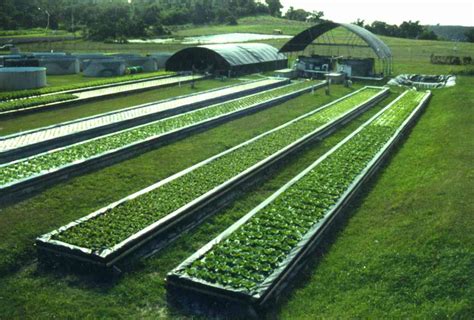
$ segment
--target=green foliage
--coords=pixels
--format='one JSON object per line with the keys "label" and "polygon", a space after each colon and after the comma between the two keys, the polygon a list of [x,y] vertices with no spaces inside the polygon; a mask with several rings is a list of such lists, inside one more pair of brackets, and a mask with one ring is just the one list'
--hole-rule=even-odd
{"label": "green foliage", "polygon": [[287,258],[290,251],[298,249],[298,245],[305,235],[312,231],[313,226],[327,214],[350,187],[363,170],[382,148],[417,105],[425,93],[411,91],[374,121],[363,129],[281,194],[272,202],[258,212],[223,241],[215,245],[211,249],[180,273],[202,280],[235,289],[243,289],[252,294],[258,292],[258,286],[272,274]]}
{"label": "green foliage", "polygon": [[474,42],[474,28],[470,28],[472,29],[467,30],[464,35],[465,35],[466,38],[468,42]]}
{"label": "green foliage", "polygon": [[116,1],[97,0],[93,1],[51,0],[17,0],[19,1],[6,0],[0,4],[0,28],[10,29],[38,27],[56,29],[60,26],[72,32],[81,29],[87,38],[95,41],[122,42],[131,37],[135,38],[142,37],[163,35],[169,33],[164,25],[207,24],[214,22],[225,23],[235,25],[238,18],[263,14],[268,14],[268,7],[256,0],[178,0],[174,1],[152,0],[134,0],[130,3],[124,0]]}
{"label": "green foliage", "polygon": [[[434,32],[427,27],[420,25],[419,21],[409,21],[405,21],[398,26],[396,25],[391,25],[381,21],[375,21],[370,25],[366,25],[365,28],[374,33],[387,36],[412,39],[433,40],[439,39],[435,32]],[[364,21],[358,19],[358,25],[362,26]]]}
{"label": "green foliage", "polygon": [[270,15],[276,17],[281,17],[282,14],[281,9],[283,9],[283,5],[281,4],[280,0],[265,0],[266,5],[267,4]]}
{"label": "green foliage", "polygon": [[340,117],[361,103],[371,98],[381,90],[368,88],[355,95],[349,97],[331,106],[260,138],[218,158],[209,163],[194,170],[141,196],[114,208],[106,213],[84,222],[54,236],[54,239],[97,251],[111,248],[136,233],[169,214],[173,212],[256,164],[279,151],[318,128]]}
{"label": "green foliage", "polygon": [[22,99],[6,101],[7,102],[0,102],[0,112],[15,110],[23,109],[35,106],[57,102],[59,102],[77,99],[77,96],[70,94],[58,94],[54,95],[49,95],[41,97]]}
{"label": "green foliage", "polygon": [[113,151],[138,142],[171,132],[171,131],[178,130],[190,125],[229,113],[247,108],[257,103],[261,103],[273,98],[287,94],[296,90],[304,88],[314,84],[314,82],[301,82],[240,99],[200,109],[161,120],[148,124],[100,137],[67,147],[62,148],[52,152],[45,153],[13,163],[0,166],[0,185],[4,185],[45,173],[75,163]]}
{"label": "green foliage", "polygon": [[175,73],[172,72],[158,71],[158,72],[130,75],[116,77],[107,79],[95,80],[84,82],[58,86],[42,88],[40,89],[25,90],[5,92],[0,92],[0,102],[15,99],[25,98],[63,91],[72,90],[105,85],[130,81],[151,78],[161,76],[171,75]]}

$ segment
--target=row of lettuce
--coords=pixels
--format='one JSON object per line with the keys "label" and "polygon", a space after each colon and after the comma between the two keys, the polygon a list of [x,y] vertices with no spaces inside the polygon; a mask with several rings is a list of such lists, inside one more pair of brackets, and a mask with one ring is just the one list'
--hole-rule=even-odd
{"label": "row of lettuce", "polygon": [[175,131],[231,113],[245,109],[291,93],[315,85],[313,81],[295,83],[239,99],[230,101],[160,120],[144,125],[121,131],[82,142],[77,144],[53,150],[24,159],[0,165],[0,186],[10,184],[42,174],[56,170],[62,167],[115,151],[119,149],[145,141]]}
{"label": "row of lettuce", "polygon": [[70,94],[56,94],[54,95],[50,95],[31,98],[25,99],[20,99],[0,102],[0,112],[3,112],[15,110],[19,110],[41,105],[67,101],[77,99],[77,96]]}
{"label": "row of lettuce", "polygon": [[110,78],[106,79],[94,80],[85,82],[68,84],[69,85],[54,86],[37,89],[4,92],[0,92],[0,102],[16,99],[26,98],[59,92],[86,88],[107,85],[116,83],[120,83],[130,81],[139,80],[163,76],[169,76],[176,73],[164,71],[158,71],[158,72],[139,74],[129,75]]}
{"label": "row of lettuce", "polygon": [[315,233],[321,220],[329,215],[339,201],[343,199],[353,184],[361,175],[367,167],[378,155],[408,117],[427,94],[414,91],[409,91],[376,118],[354,133],[350,138],[316,162],[291,183],[280,190],[261,207],[251,212],[221,235],[169,274],[169,279],[182,279],[213,288],[219,287],[230,292],[240,292],[250,296],[261,296],[275,280],[280,271],[294,259],[311,235]]}
{"label": "row of lettuce", "polygon": [[357,93],[328,106],[311,112],[306,115],[268,132],[237,147],[225,153],[162,185],[138,197],[123,203],[105,212],[54,235],[52,239],[79,247],[90,249],[96,252],[110,250],[115,246],[161,219],[220,186],[257,164],[266,161],[292,144],[309,135],[320,131],[329,124],[341,118],[375,98],[383,90],[374,88],[366,88]]}

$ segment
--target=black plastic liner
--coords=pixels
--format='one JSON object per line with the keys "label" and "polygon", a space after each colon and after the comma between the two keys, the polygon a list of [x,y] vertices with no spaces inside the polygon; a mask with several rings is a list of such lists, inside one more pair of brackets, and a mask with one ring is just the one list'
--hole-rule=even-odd
{"label": "black plastic liner", "polygon": [[[99,253],[51,239],[56,234],[103,213],[122,203],[133,199],[189,172],[212,161],[217,158],[255,140],[269,132],[267,132],[222,153],[208,159],[136,193],[52,232],[37,238],[36,243],[39,252],[49,252],[48,260],[72,260],[81,261],[85,264],[91,264],[103,269],[109,269],[118,268],[132,258],[143,256],[160,250],[188,230],[197,226],[205,219],[226,205],[248,186],[262,180],[268,172],[314,141],[325,137],[369,108],[375,105],[387,96],[389,92],[387,87],[379,93],[353,109],[341,117],[315,130],[292,144],[260,162],[233,178],[151,225],[110,250]],[[303,118],[348,97],[348,95],[297,118]],[[297,120],[295,119],[282,126]]]}
{"label": "black plastic liner", "polygon": [[398,143],[413,125],[426,107],[431,96],[429,91],[420,103],[394,134],[391,138],[366,167],[342,196],[337,203],[303,238],[282,263],[279,268],[260,285],[253,296],[242,290],[237,290],[210,283],[197,278],[189,277],[179,273],[200,258],[214,246],[227,238],[254,215],[285,191],[355,135],[385,110],[391,106],[396,100],[377,114],[293,179],[265,201],[186,260],[167,275],[167,294],[169,303],[187,313],[228,318],[260,319],[265,317],[286,292],[292,283],[298,276],[299,271],[304,267],[334,227],[334,222],[342,218],[350,204],[364,184],[372,177],[388,158]]}

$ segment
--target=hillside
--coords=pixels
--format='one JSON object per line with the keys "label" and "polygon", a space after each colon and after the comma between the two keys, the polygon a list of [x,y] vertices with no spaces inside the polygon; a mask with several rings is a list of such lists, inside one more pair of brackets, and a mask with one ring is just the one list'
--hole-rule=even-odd
{"label": "hillside", "polygon": [[430,25],[432,26],[427,26],[429,30],[434,32],[440,39],[444,39],[454,41],[466,41],[466,37],[465,34],[468,30],[473,29],[474,29],[474,27],[456,26],[455,26]]}

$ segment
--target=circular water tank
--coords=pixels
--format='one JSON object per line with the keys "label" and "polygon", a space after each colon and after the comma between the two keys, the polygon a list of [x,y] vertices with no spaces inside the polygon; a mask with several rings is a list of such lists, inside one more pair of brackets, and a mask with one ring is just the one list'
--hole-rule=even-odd
{"label": "circular water tank", "polygon": [[5,68],[0,68],[0,90],[8,91],[15,90],[19,90],[32,89],[44,87],[47,85],[46,78],[46,68],[40,67],[14,67],[10,68],[9,67]]}
{"label": "circular water tank", "polygon": [[74,57],[57,57],[53,58],[43,58],[39,60],[40,67],[44,67],[48,70],[46,71],[48,75],[59,75],[78,74],[80,71],[80,64],[78,59]]}
{"label": "circular water tank", "polygon": [[84,72],[84,76],[95,77],[107,77],[123,75],[125,73],[126,65],[125,61],[116,59],[110,59],[108,60],[100,59],[98,60],[91,60],[87,67],[85,67]]}

